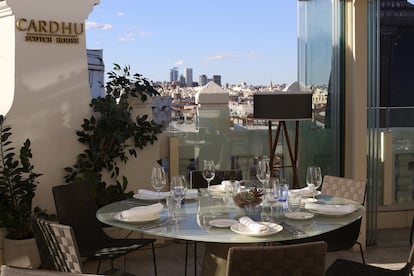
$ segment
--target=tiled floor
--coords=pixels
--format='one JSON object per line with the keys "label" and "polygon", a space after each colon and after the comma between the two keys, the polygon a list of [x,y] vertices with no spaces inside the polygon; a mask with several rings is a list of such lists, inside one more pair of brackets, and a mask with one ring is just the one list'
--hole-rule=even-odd
{"label": "tiled floor", "polygon": [[[381,231],[378,234],[378,244],[375,246],[368,246],[365,255],[367,263],[384,266],[392,268],[400,268],[407,259],[410,247],[409,244],[409,233],[408,229],[395,229],[391,230]],[[157,245],[156,252],[158,276],[179,276],[184,275],[185,251],[185,242],[173,240]],[[138,275],[154,275],[153,270],[151,249],[139,250],[127,256],[126,271]],[[328,252],[326,262],[327,268],[336,258],[340,257],[357,261],[362,261],[359,252],[350,250],[351,251]],[[194,276],[194,258],[192,245],[190,245],[189,252],[187,276]],[[200,275],[201,260],[203,249],[202,243],[197,243],[198,261],[198,270],[197,275]],[[86,271],[90,273],[95,273],[96,266],[93,262],[84,264]],[[117,268],[123,268],[123,260],[122,258],[115,263]],[[109,268],[107,263],[102,268],[102,270]]]}

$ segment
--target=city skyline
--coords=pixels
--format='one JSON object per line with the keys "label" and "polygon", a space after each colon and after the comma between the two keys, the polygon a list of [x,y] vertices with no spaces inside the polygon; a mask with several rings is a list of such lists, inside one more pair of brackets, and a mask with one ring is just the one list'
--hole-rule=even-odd
{"label": "city skyline", "polygon": [[114,63],[131,66],[132,72],[141,74],[153,81],[170,81],[169,70],[175,66],[185,77],[185,68],[193,68],[193,81],[198,81],[199,75],[221,75],[223,85],[245,82],[250,85],[267,85],[271,83],[291,83],[297,79],[297,1],[282,1],[262,0],[254,3],[241,0],[220,1],[216,0],[194,2],[189,0],[179,0],[174,2],[157,0],[142,2],[127,0],[122,1],[102,0],[93,10],[86,22],[86,41],[88,49],[102,49],[106,72],[111,71]]}

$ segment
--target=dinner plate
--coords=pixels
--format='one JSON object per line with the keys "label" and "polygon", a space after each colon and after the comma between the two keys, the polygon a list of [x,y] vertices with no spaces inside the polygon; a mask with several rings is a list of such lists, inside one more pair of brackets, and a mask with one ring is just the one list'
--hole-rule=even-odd
{"label": "dinner plate", "polygon": [[149,216],[145,218],[123,218],[121,217],[121,213],[119,213],[115,215],[115,219],[119,221],[126,222],[144,222],[156,220],[160,218],[161,217],[161,213],[156,213],[151,216]]}
{"label": "dinner plate", "polygon": [[[289,194],[290,193],[300,194],[302,197],[303,198],[308,198],[312,197],[313,199],[313,195],[314,193],[311,191],[307,189],[303,188],[301,189],[293,189],[289,190]],[[317,191],[315,194],[316,195],[322,194],[321,193],[321,191]]]}
{"label": "dinner plate", "polygon": [[310,197],[308,198],[302,198],[301,201],[301,205],[305,205],[307,203],[314,203],[318,201],[318,199]]}
{"label": "dinner plate", "polygon": [[309,219],[315,216],[313,215],[315,214],[308,212],[288,212],[284,214],[286,215],[285,216],[290,219],[299,220],[304,220]]}
{"label": "dinner plate", "polygon": [[[307,210],[313,213],[320,214],[318,215],[331,216],[338,217],[347,215],[352,213],[356,211],[356,209],[351,210],[347,211],[340,212],[338,211],[332,211],[332,212],[324,210],[320,210],[309,208],[307,208]],[[341,205],[337,205],[339,209],[341,206]],[[333,206],[337,206],[335,205],[330,205]]]}
{"label": "dinner plate", "polygon": [[[154,197],[146,195],[143,195],[138,193],[133,195],[134,198],[147,201],[158,201],[158,197]],[[197,194],[192,194],[192,193],[185,196],[185,199],[191,200],[199,198]],[[160,195],[160,200],[165,200],[166,196],[164,196]]]}
{"label": "dinner plate", "polygon": [[157,196],[155,197],[141,194],[137,193],[138,194],[134,194],[133,197],[140,200],[153,201],[157,201],[158,199],[163,200],[165,200],[166,196],[160,195],[159,199]]}
{"label": "dinner plate", "polygon": [[215,220],[211,220],[209,223],[211,226],[219,228],[228,228],[232,226],[233,225],[238,223],[238,221],[231,219],[213,219]]}
{"label": "dinner plate", "polygon": [[233,224],[230,228],[233,232],[244,235],[255,237],[260,237],[272,235],[277,233],[283,230],[283,227],[280,225],[275,223],[265,222],[258,222],[261,224],[265,225],[269,227],[269,231],[264,233],[260,233],[252,232],[251,230],[241,223]]}

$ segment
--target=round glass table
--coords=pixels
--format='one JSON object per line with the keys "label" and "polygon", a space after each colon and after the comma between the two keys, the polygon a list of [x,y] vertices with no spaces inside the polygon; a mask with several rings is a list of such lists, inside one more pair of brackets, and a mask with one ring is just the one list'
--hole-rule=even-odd
{"label": "round glass table", "polygon": [[[350,224],[362,217],[366,209],[361,205],[351,200],[323,195],[317,195],[318,203],[337,206],[351,204],[355,206],[355,211],[345,214],[337,213],[333,214],[320,212],[315,213],[302,209],[310,215],[288,217],[283,214],[282,202],[271,202],[262,206],[240,208],[235,205],[231,198],[227,198],[223,195],[213,195],[209,196],[200,196],[194,199],[186,200],[182,205],[183,220],[176,222],[169,216],[165,207],[162,211],[160,219],[143,222],[125,222],[115,218],[118,213],[136,206],[152,204],[154,201],[139,200],[134,198],[113,203],[98,209],[96,216],[102,222],[111,226],[162,237],[194,241],[205,242],[205,250],[210,254],[204,254],[202,275],[225,275],[225,261],[229,247],[244,244],[278,242],[299,242],[334,230]],[[257,221],[263,221],[283,226],[273,229],[270,233],[262,234],[253,234],[246,232],[236,224],[239,218],[246,215]],[[215,267],[215,272],[208,271],[210,267]],[[206,256],[210,256],[210,260],[206,260]]]}

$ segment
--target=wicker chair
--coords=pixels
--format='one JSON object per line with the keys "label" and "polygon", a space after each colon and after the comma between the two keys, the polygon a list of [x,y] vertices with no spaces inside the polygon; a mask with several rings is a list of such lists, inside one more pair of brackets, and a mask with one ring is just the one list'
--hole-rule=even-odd
{"label": "wicker chair", "polygon": [[273,275],[271,276],[302,275],[313,276],[324,275],[325,267],[326,247],[326,243],[322,241],[289,245],[271,246],[263,246],[231,247],[228,252],[227,263],[227,276]]}
{"label": "wicker chair", "polygon": [[[347,178],[325,175],[323,181],[321,192],[327,195],[341,197],[355,201],[363,205],[365,202],[366,186],[366,182]],[[362,221],[362,217],[355,222],[331,232],[322,235],[322,240],[326,241],[328,246],[327,251],[330,252],[351,249],[355,244],[359,246],[362,262],[365,263],[365,259],[362,246],[357,240],[359,235]]]}
{"label": "wicker chair", "polygon": [[[115,270],[113,262],[116,258],[123,256],[133,251],[147,246],[151,246],[153,258],[154,271],[154,275],[157,275],[155,252],[154,245],[155,239],[148,239],[140,238],[136,239],[122,238],[119,239],[111,237],[105,233],[100,222],[96,219],[97,206],[92,194],[90,186],[85,183],[73,183],[69,184],[56,186],[52,187],[59,223],[71,226],[73,230],[79,250],[80,256],[92,260],[98,261],[96,273],[100,274],[100,265],[103,260],[111,260],[111,270]],[[126,261],[124,258],[124,271],[125,269]]]}

